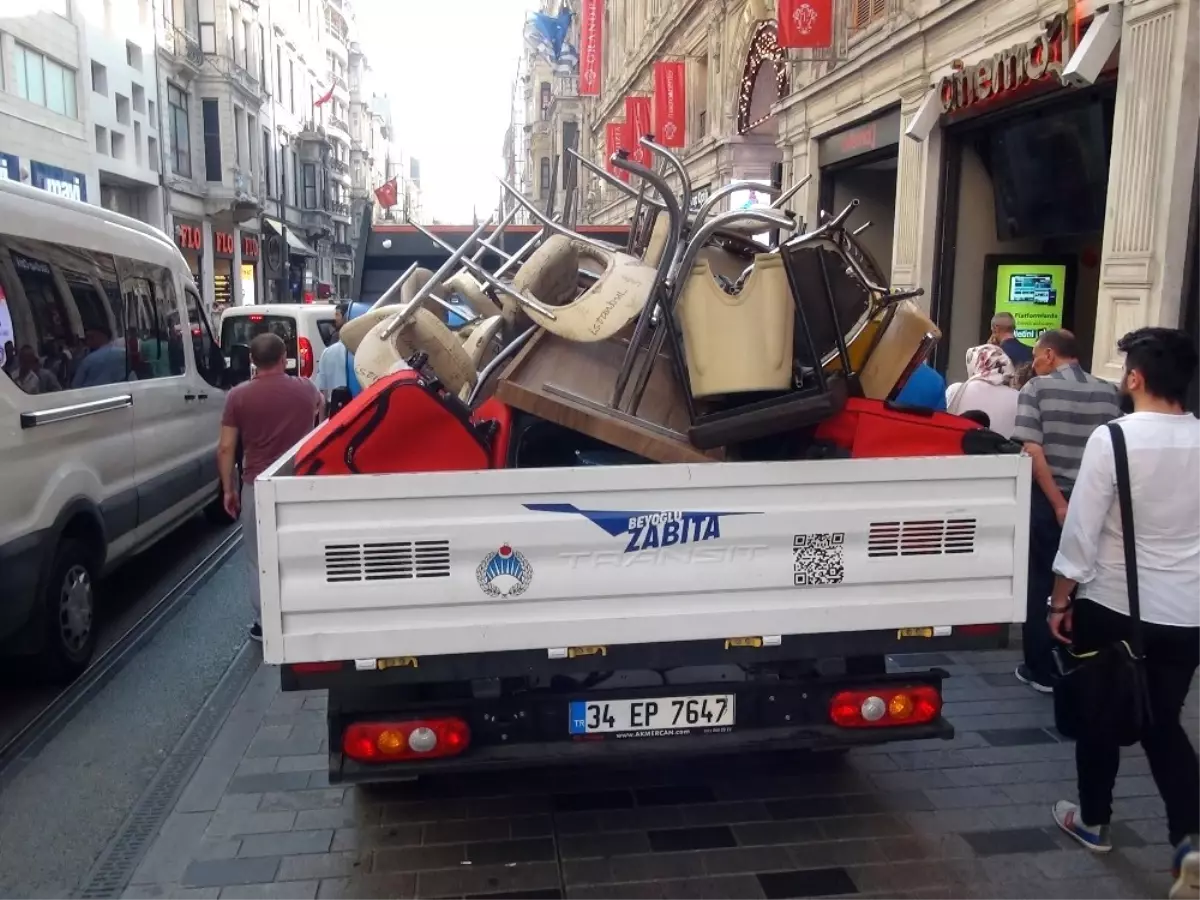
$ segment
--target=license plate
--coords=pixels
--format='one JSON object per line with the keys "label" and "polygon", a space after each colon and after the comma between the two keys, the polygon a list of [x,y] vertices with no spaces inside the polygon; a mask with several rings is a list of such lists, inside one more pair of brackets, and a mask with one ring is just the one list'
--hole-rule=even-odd
{"label": "license plate", "polygon": [[695,696],[636,699],[572,701],[569,705],[569,733],[575,735],[605,733],[660,732],[666,734],[731,727],[735,720],[735,695]]}

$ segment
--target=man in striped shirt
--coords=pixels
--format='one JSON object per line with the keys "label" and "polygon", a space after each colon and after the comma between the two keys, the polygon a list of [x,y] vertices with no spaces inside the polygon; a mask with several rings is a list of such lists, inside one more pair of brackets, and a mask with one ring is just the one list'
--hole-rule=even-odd
{"label": "man in striped shirt", "polygon": [[1051,693],[1056,675],[1051,650],[1053,642],[1047,623],[1046,607],[1054,582],[1053,566],[1070,497],[1089,436],[1095,429],[1120,416],[1118,389],[1113,384],[1086,373],[1079,364],[1076,337],[1066,329],[1043,332],[1033,350],[1036,376],[1020,391],[1013,440],[1021,442],[1033,463],[1028,578],[1027,615],[1023,630],[1024,662],[1016,671],[1016,678],[1043,693]]}

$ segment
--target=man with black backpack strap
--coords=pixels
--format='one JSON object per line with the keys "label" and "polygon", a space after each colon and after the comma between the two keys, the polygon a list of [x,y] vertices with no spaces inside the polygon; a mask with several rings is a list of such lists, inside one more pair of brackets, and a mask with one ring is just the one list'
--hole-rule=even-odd
{"label": "man with black backpack strap", "polygon": [[[1047,613],[1051,633],[1058,642],[1071,645],[1074,660],[1123,645],[1136,660],[1141,679],[1134,704],[1139,737],[1167,811],[1169,838],[1175,848],[1173,897],[1200,896],[1200,762],[1179,718],[1200,660],[1200,422],[1183,408],[1189,385],[1197,364],[1197,349],[1189,335],[1175,329],[1143,328],[1126,335],[1117,345],[1126,355],[1122,392],[1132,397],[1134,412],[1091,433],[1083,455],[1054,564],[1056,578]],[[1106,721],[1082,722],[1075,739],[1079,805],[1061,800],[1052,811],[1057,824],[1069,835],[1093,852],[1109,852],[1113,790],[1120,760],[1120,742]],[[1107,709],[1120,701],[1114,696],[1096,704],[1095,719],[1112,716],[1115,723],[1127,710]],[[1070,674],[1055,689],[1069,688]]]}

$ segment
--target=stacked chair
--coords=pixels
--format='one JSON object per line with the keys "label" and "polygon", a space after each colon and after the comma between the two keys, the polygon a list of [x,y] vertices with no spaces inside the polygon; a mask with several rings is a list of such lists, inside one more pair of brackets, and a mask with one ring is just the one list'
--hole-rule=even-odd
{"label": "stacked chair", "polygon": [[[941,335],[913,299],[922,291],[894,292],[848,225],[857,201],[805,231],[784,207],[803,182],[786,191],[770,188],[771,205],[715,213],[721,199],[749,184],[728,184],[690,215],[692,189],[680,159],[650,138],[641,139],[683,187],[673,192],[664,174],[639,165],[621,151],[610,162],[631,175],[630,185],[578,156],[578,162],[637,200],[628,243],[622,248],[579,234],[531,204],[505,183],[513,208],[497,225],[485,221],[456,249],[416,226],[450,255],[437,271],[409,268],[368,313],[347,323],[341,332],[365,391],[338,418],[372,402],[372,388],[384,382],[413,387],[446,411],[448,432],[465,431],[495,465],[545,465],[544,455],[517,453],[521,433],[552,434],[567,464],[660,463],[809,456],[824,426],[853,411],[855,426],[875,408],[889,404]],[[512,256],[500,250],[497,238],[522,207],[543,227]],[[453,296],[476,314],[456,332],[444,320]],[[494,273],[480,265],[488,250],[504,259]],[[331,467],[320,461],[311,471],[344,471],[343,460]],[[450,440],[411,432],[406,440]],[[773,234],[769,246],[752,238],[766,230]],[[404,416],[402,404],[387,415]]]}

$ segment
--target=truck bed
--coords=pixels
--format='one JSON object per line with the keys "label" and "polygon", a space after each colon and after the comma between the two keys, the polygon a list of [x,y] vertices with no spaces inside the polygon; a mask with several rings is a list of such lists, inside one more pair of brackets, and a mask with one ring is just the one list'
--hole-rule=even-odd
{"label": "truck bed", "polygon": [[276,664],[389,659],[538,650],[556,659],[576,648],[749,638],[771,645],[795,637],[886,629],[931,629],[1024,621],[1031,465],[1023,455],[938,458],[624,466],[296,478],[286,456],[256,482],[264,659]]}

